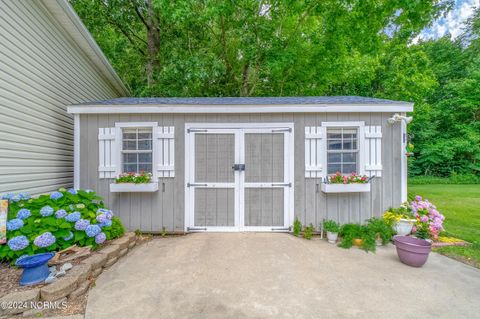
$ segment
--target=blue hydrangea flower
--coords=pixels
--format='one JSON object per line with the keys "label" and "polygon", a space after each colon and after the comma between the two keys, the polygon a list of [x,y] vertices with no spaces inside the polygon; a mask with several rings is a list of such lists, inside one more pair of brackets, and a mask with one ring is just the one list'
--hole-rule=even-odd
{"label": "blue hydrangea flower", "polygon": [[71,203],[69,206],[69,210],[73,211],[74,209],[73,205]]}
{"label": "blue hydrangea flower", "polygon": [[93,237],[97,235],[101,232],[101,229],[99,225],[89,225],[86,229],[85,231],[88,237]]}
{"label": "blue hydrangea flower", "polygon": [[112,226],[112,221],[108,219],[106,220],[104,221],[106,222],[101,223],[100,226],[103,227],[108,227]]}
{"label": "blue hydrangea flower", "polygon": [[38,236],[34,239],[34,244],[38,247],[43,248],[48,247],[52,245],[56,242],[56,239],[54,235],[49,232],[46,232]]}
{"label": "blue hydrangea flower", "polygon": [[76,211],[74,212],[69,214],[64,218],[69,222],[78,222],[76,221],[80,220],[81,216],[80,212]]}
{"label": "blue hydrangea flower", "polygon": [[77,193],[77,191],[73,188],[71,188],[66,191],[73,195],[76,195]]}
{"label": "blue hydrangea flower", "polygon": [[3,195],[2,193],[1,199],[4,200],[11,200],[15,195],[12,193],[4,193]]}
{"label": "blue hydrangea flower", "polygon": [[17,236],[10,239],[7,244],[12,251],[17,251],[25,249],[29,244],[29,241],[26,236],[22,235],[21,236]]}
{"label": "blue hydrangea flower", "polygon": [[63,209],[59,209],[61,210],[57,210],[55,214],[55,215],[57,219],[64,218],[66,215],[67,217],[67,212]]}
{"label": "blue hydrangea flower", "polygon": [[74,235],[73,232],[70,231],[70,232],[69,236],[62,238],[66,241],[70,241],[69,240],[73,239]]}
{"label": "blue hydrangea flower", "polygon": [[99,214],[101,215],[97,215],[96,219],[100,224],[106,222],[104,221],[108,220],[107,216],[104,214]]}
{"label": "blue hydrangea flower", "polygon": [[54,210],[52,207],[48,206],[45,206],[40,210],[40,214],[44,217],[45,217],[49,216],[53,214]]}
{"label": "blue hydrangea flower", "polygon": [[7,221],[7,230],[13,231],[16,230],[21,229],[19,228],[23,227],[24,223],[22,219],[20,219],[16,218],[18,219],[13,219],[9,221]]}
{"label": "blue hydrangea flower", "polygon": [[109,211],[108,209],[100,208],[99,208],[96,213],[97,215],[101,214],[105,214],[109,212]]}
{"label": "blue hydrangea flower", "polygon": [[25,219],[29,217],[30,215],[31,217],[31,213],[29,209],[21,208],[23,209],[20,209],[17,213],[17,218],[24,220]]}
{"label": "blue hydrangea flower", "polygon": [[90,222],[89,221],[84,219],[79,219],[75,224],[74,228],[77,230],[86,230],[86,229],[90,224]]}
{"label": "blue hydrangea flower", "polygon": [[106,238],[106,237],[105,233],[101,232],[95,236],[95,240],[96,244],[101,244],[105,242]]}
{"label": "blue hydrangea flower", "polygon": [[15,195],[12,197],[11,197],[10,201],[17,202],[23,199],[22,198],[18,193],[17,195]]}
{"label": "blue hydrangea flower", "polygon": [[50,199],[56,200],[62,198],[63,196],[63,194],[61,192],[55,191],[50,194]]}

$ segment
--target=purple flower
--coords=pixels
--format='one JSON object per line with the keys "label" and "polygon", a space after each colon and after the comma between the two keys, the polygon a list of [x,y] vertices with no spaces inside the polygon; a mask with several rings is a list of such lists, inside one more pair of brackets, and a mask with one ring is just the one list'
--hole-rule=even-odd
{"label": "purple flower", "polygon": [[23,209],[20,209],[17,213],[17,218],[24,220],[25,219],[29,217],[30,215],[31,217],[31,213],[29,209],[21,208]]}
{"label": "purple flower", "polygon": [[426,216],[421,216],[420,219],[420,221],[425,223],[428,222],[428,217]]}
{"label": "purple flower", "polygon": [[95,237],[97,235],[101,232],[101,229],[99,225],[89,225],[86,229],[85,231],[88,237]]}
{"label": "purple flower", "polygon": [[55,214],[55,215],[57,219],[64,218],[66,215],[67,217],[67,212],[63,209],[59,209],[61,210],[57,210]]}
{"label": "purple flower", "polygon": [[422,201],[422,197],[418,195],[416,197],[415,195],[415,200],[418,201]]}
{"label": "purple flower", "polygon": [[90,224],[90,222],[88,220],[84,219],[79,219],[75,224],[74,228],[77,230],[86,230],[86,229]]}
{"label": "purple flower", "polygon": [[29,241],[26,236],[20,235],[22,236],[17,236],[10,239],[7,244],[12,251],[17,251],[25,249],[29,244]]}
{"label": "purple flower", "polygon": [[105,242],[106,238],[106,237],[105,233],[101,232],[95,236],[95,241],[97,244],[101,244]]}
{"label": "purple flower", "polygon": [[48,206],[44,206],[40,211],[40,214],[44,217],[46,217],[52,215],[54,211],[52,207]]}
{"label": "purple flower", "polygon": [[77,191],[73,188],[71,188],[67,190],[70,194],[75,195],[77,194]]}
{"label": "purple flower", "polygon": [[73,232],[70,231],[70,232],[69,236],[62,238],[65,240],[63,241],[68,241],[72,239],[74,236]]}
{"label": "purple flower", "polygon": [[97,216],[96,219],[99,223],[103,223],[107,220],[108,220],[107,216],[105,214],[101,214]]}
{"label": "purple flower", "polygon": [[7,230],[12,231],[20,229],[22,226],[23,228],[24,223],[22,219],[20,219],[16,218],[18,219],[13,219],[9,221],[7,221]]}
{"label": "purple flower", "polygon": [[50,194],[50,199],[56,200],[62,198],[63,196],[63,194],[61,192],[55,191]]}
{"label": "purple flower", "polygon": [[69,214],[64,218],[69,222],[77,222],[81,217],[81,216],[80,212],[75,211],[75,212]]}
{"label": "purple flower", "polygon": [[108,227],[112,226],[112,221],[108,219],[106,219],[105,222],[101,223],[100,226],[101,227]]}
{"label": "purple flower", "polygon": [[54,235],[53,236],[50,232],[46,232],[38,236],[34,239],[34,244],[38,247],[43,248],[48,247],[52,245],[56,242],[56,239]]}

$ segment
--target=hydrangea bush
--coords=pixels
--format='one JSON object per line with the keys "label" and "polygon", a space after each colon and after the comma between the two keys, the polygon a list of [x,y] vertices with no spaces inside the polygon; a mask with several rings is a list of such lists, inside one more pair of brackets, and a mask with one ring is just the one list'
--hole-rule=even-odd
{"label": "hydrangea bush", "polygon": [[411,209],[414,215],[417,220],[414,231],[415,235],[420,238],[430,238],[435,240],[438,239],[440,232],[444,230],[443,226],[443,222],[445,218],[437,209],[434,205],[427,200],[422,198],[421,196],[416,196],[414,200],[410,203]]}
{"label": "hydrangea bush", "polygon": [[114,216],[111,210],[105,208],[101,197],[89,190],[61,189],[50,194],[40,196],[36,198],[32,198],[24,194],[4,194],[1,198],[9,200],[9,208],[7,224],[7,245],[0,245],[0,260],[7,261],[12,261],[25,254],[30,255],[44,252],[61,250],[73,245],[84,246],[90,245],[94,248],[108,240],[122,236],[124,229],[118,217]]}

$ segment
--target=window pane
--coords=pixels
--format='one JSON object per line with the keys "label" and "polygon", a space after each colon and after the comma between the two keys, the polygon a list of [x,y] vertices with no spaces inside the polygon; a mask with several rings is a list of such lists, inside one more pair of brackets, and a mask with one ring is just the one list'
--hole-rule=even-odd
{"label": "window pane", "polygon": [[356,163],[357,153],[343,153],[342,155],[343,159],[342,163]]}
{"label": "window pane", "polygon": [[147,129],[139,129],[138,135],[138,139],[152,139],[152,134],[151,130]]}
{"label": "window pane", "polygon": [[123,139],[132,139],[132,140],[136,139],[136,129],[123,129]]}
{"label": "window pane", "polygon": [[137,167],[137,165],[135,164],[125,164],[123,165],[124,169],[124,173],[129,173],[134,172],[135,174]]}
{"label": "window pane", "polygon": [[151,174],[152,170],[152,164],[139,164],[139,173],[142,172],[150,172]]}
{"label": "window pane", "polygon": [[341,171],[341,164],[328,164],[328,170],[327,168],[328,174],[334,174]]}
{"label": "window pane", "polygon": [[350,174],[356,172],[357,170],[356,164],[343,164],[343,168],[342,173],[345,174]]}
{"label": "window pane", "polygon": [[341,153],[328,153],[328,157],[327,159],[328,163],[340,163],[341,161]]}
{"label": "window pane", "polygon": [[344,140],[343,143],[343,149],[346,150],[351,150],[353,149],[353,145],[352,140]]}
{"label": "window pane", "polygon": [[137,161],[137,154],[123,154],[123,161],[125,164],[130,163],[136,163]]}
{"label": "window pane", "polygon": [[138,149],[141,150],[150,150],[152,149],[152,145],[151,140],[139,140],[138,143]]}
{"label": "window pane", "polygon": [[136,143],[135,139],[134,141],[125,141],[124,139],[123,144],[123,150],[136,150]]}
{"label": "window pane", "polygon": [[342,145],[341,140],[332,140],[328,141],[328,150],[340,150]]}
{"label": "window pane", "polygon": [[340,139],[341,137],[341,129],[329,129],[327,133],[327,138],[330,139]]}
{"label": "window pane", "polygon": [[152,153],[138,153],[139,163],[151,163],[152,161]]}

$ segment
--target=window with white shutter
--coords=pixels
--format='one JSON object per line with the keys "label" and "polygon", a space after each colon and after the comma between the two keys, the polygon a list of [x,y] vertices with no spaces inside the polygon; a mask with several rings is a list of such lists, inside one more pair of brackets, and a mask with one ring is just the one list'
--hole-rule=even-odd
{"label": "window with white shutter", "polygon": [[325,152],[325,127],[306,126],[305,129],[305,178],[319,178],[323,177],[324,172]]}
{"label": "window with white shutter", "polygon": [[99,165],[98,170],[100,179],[108,179],[116,177],[116,169],[115,162],[116,164],[115,153],[115,148],[116,128],[99,128],[98,140],[99,142]]}
{"label": "window with white shutter", "polygon": [[174,127],[173,126],[169,127],[159,127],[157,131],[157,141],[158,139],[157,148],[157,170],[159,178],[174,177],[175,175],[174,165],[175,161],[174,135]]}
{"label": "window with white shutter", "polygon": [[381,143],[382,135],[381,126],[365,126],[365,174],[372,178],[372,176],[381,177],[382,175],[382,163],[381,154],[382,152],[381,147]]}

